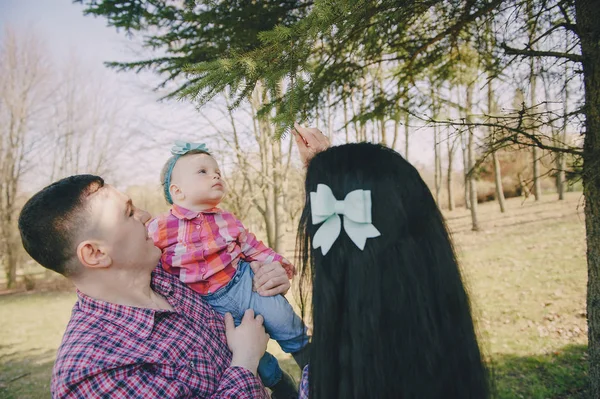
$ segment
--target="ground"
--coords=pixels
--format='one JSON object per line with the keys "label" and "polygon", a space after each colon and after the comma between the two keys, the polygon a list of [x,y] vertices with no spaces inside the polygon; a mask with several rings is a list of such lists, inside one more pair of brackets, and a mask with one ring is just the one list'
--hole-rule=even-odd
{"label": "ground", "polygon": [[[587,277],[585,257],[585,232],[582,193],[569,193],[565,201],[560,202],[550,195],[543,197],[541,201],[510,199],[506,215],[500,214],[496,203],[480,204],[480,219],[483,231],[475,233],[470,231],[470,216],[466,210],[444,212],[456,245],[465,280],[470,292],[482,348],[491,366],[493,379],[499,398],[585,398],[587,372],[586,357],[587,333],[585,299]],[[48,398],[52,363],[75,298],[74,293],[50,291],[6,294],[0,297],[0,398]],[[298,371],[289,357],[280,352],[276,343],[270,343],[269,350],[280,358],[284,367],[298,377]]]}

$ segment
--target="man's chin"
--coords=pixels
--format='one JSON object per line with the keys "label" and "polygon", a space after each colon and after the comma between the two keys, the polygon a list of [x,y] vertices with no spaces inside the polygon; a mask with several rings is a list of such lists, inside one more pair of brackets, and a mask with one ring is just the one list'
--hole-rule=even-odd
{"label": "man's chin", "polygon": [[153,249],[150,251],[153,251],[153,257],[154,261],[153,263],[155,267],[159,262],[161,257],[161,250],[155,246],[153,244]]}

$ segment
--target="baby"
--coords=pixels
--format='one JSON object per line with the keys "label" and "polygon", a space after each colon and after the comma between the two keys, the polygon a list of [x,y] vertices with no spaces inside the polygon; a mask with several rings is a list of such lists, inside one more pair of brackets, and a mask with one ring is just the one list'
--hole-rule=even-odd
{"label": "baby", "polygon": [[[208,151],[205,145],[176,141],[171,151],[173,155],[166,163],[161,174],[165,198],[172,206],[169,212],[152,220],[147,228],[156,246],[162,250],[162,266],[166,271],[175,275],[200,295],[220,314],[231,313],[237,325],[248,308],[263,316],[266,331],[276,340],[284,351],[292,355],[301,368],[308,362],[308,338],[305,327],[283,295],[263,296],[253,291],[253,272],[248,262],[280,262],[291,279],[295,272],[294,266],[282,256],[266,246],[244,227],[234,215],[218,207],[226,192],[218,164]],[[292,392],[297,390],[291,377],[282,371],[276,359],[270,353],[266,353],[259,363],[258,372],[264,384],[273,390],[273,398],[294,397]]]}

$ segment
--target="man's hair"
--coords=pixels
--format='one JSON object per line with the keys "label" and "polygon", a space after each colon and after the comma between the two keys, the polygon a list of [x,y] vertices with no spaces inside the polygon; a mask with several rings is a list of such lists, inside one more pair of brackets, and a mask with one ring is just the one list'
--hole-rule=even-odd
{"label": "man's hair", "polygon": [[20,214],[18,224],[23,246],[29,255],[36,261],[44,267],[66,276],[73,275],[77,270],[69,266],[70,261],[76,254],[76,246],[75,237],[85,223],[84,211],[87,198],[104,186],[104,180],[100,177],[92,175],[74,175],[60,180],[44,188],[27,201]]}
{"label": "man's hair", "polygon": [[[204,150],[195,149],[189,151],[183,155],[174,155],[169,158],[163,166],[160,175],[160,181],[163,188],[163,196],[168,204],[173,204],[169,200],[167,194],[169,191],[168,185],[170,185],[172,171],[177,161],[181,158],[190,155],[201,154],[205,154],[211,156],[213,155],[209,152]],[[167,182],[167,174],[169,174],[169,178]]]}

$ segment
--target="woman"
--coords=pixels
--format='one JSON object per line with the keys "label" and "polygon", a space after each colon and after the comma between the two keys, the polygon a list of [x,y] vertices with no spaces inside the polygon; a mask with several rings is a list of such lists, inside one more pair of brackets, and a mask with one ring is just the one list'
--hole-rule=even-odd
{"label": "woman", "polygon": [[304,314],[307,289],[312,291],[310,314],[314,323],[309,366],[304,370],[300,397],[320,399],[345,398],[489,398],[487,375],[478,344],[467,295],[444,220],[428,188],[415,168],[394,151],[381,145],[366,143],[349,144],[328,148],[327,141],[319,130],[297,127],[294,136],[307,167],[305,187],[306,198],[298,229],[298,246],[300,261],[302,309]]}

